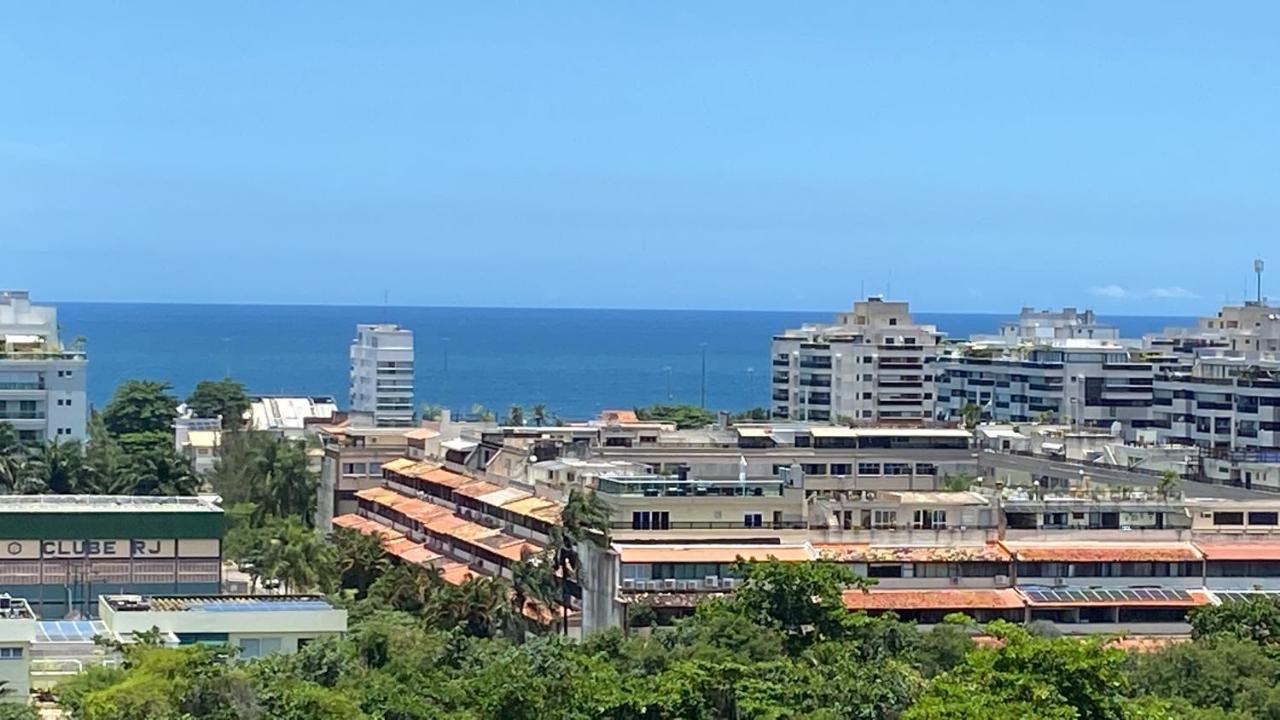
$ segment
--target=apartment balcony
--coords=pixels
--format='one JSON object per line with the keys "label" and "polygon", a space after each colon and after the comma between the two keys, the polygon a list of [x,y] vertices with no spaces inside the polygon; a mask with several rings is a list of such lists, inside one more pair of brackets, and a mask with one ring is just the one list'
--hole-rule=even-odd
{"label": "apartment balcony", "polygon": [[47,415],[43,411],[38,411],[0,410],[0,420],[47,420]]}
{"label": "apartment balcony", "polygon": [[817,387],[831,387],[831,382],[830,378],[818,377],[810,377],[806,378],[802,377],[799,381],[800,386]]}
{"label": "apartment balcony", "polygon": [[788,402],[790,398],[789,393],[784,391],[776,391],[771,396],[774,401],[784,402]]}
{"label": "apartment balcony", "polygon": [[1229,411],[1233,409],[1233,404],[1230,402],[1206,401],[1196,401],[1196,408],[1200,410],[1220,410]]}
{"label": "apartment balcony", "polygon": [[43,391],[46,389],[43,383],[35,382],[0,382],[0,391]]}
{"label": "apartment balcony", "polygon": [[894,360],[882,360],[877,363],[877,368],[883,370],[910,370],[921,371],[924,369],[922,364],[918,362],[905,362]]}
{"label": "apartment balcony", "polygon": [[772,376],[772,382],[774,383],[785,384],[789,382],[790,378],[789,373],[782,372],[784,373],[774,373]]}
{"label": "apartment balcony", "polygon": [[782,368],[787,368],[790,364],[788,359],[782,358],[774,358],[772,362],[773,367]]}
{"label": "apartment balcony", "polygon": [[830,370],[832,367],[832,363],[830,359],[801,359],[799,362],[799,367],[807,369],[823,369]]}
{"label": "apartment balcony", "polygon": [[747,525],[741,521],[689,521],[683,522],[675,521],[667,522],[660,527],[641,527],[637,527],[633,521],[616,521],[610,522],[610,528],[617,530],[634,530],[653,531],[676,530],[779,530],[803,530],[808,529],[809,525],[808,521],[796,520],[776,522],[763,521],[758,525]]}

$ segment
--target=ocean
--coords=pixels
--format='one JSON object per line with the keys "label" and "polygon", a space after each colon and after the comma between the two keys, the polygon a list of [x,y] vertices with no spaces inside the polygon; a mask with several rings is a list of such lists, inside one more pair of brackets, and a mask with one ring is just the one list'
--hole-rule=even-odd
{"label": "ocean", "polygon": [[[706,355],[706,403],[709,408],[737,410],[768,405],[770,368],[769,345],[772,334],[808,322],[829,322],[835,312],[783,312],[300,306],[85,303],[57,302],[64,342],[82,335],[88,341],[90,402],[101,408],[118,384],[127,379],[167,379],[182,397],[200,380],[233,376],[253,394],[332,395],[344,406],[347,394],[348,348],[356,323],[395,322],[414,331],[416,350],[416,401],[464,411],[479,403],[502,415],[511,404],[543,404],[564,418],[587,418],[606,408],[625,408],[664,402],[700,403],[703,347]],[[916,321],[935,324],[952,337],[995,332],[998,324],[1014,315],[915,313]],[[1099,318],[1119,327],[1126,338],[1177,325],[1195,325],[1191,317],[1112,317]]]}

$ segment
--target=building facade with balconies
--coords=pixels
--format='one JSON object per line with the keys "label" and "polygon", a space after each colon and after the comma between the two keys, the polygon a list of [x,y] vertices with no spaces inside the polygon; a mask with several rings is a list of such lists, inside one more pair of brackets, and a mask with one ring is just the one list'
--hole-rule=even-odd
{"label": "building facade with balconies", "polygon": [[772,416],[781,419],[821,422],[845,420],[865,424],[918,424],[933,418],[934,399],[933,362],[942,335],[935,326],[915,324],[906,302],[887,302],[875,297],[855,303],[853,311],[839,314],[834,325],[808,325],[774,336],[772,344]]}
{"label": "building facade with balconies", "polygon": [[56,307],[33,305],[26,291],[0,291],[0,421],[11,424],[24,442],[39,443],[48,440],[85,440],[88,411],[86,387],[87,356],[78,342],[66,347],[59,338]]}
{"label": "building facade with balconies", "polygon": [[376,427],[411,427],[414,420],[414,348],[412,331],[393,324],[357,325],[357,335],[350,348],[350,404],[352,412],[370,415]]}

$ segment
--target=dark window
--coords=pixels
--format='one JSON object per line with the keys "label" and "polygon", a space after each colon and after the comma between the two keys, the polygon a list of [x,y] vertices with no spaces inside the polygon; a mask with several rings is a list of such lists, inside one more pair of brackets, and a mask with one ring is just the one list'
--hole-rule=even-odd
{"label": "dark window", "polygon": [[1241,512],[1215,512],[1213,515],[1213,523],[1216,525],[1244,525],[1244,514]]}
{"label": "dark window", "polygon": [[1251,525],[1269,525],[1274,526],[1280,524],[1280,513],[1274,512],[1248,512],[1248,523]]}

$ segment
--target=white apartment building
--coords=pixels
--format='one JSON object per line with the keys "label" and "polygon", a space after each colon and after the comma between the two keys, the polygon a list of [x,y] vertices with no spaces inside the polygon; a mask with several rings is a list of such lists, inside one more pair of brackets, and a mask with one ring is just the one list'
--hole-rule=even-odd
{"label": "white apartment building", "polygon": [[1023,307],[1017,320],[1002,323],[997,336],[976,336],[972,339],[985,341],[999,339],[1011,344],[1030,341],[1043,342],[1058,339],[1080,339],[1120,341],[1119,332],[1115,326],[1099,324],[1093,310],[1080,311],[1073,307],[1065,307],[1060,312]]}
{"label": "white apartment building", "polygon": [[56,307],[32,305],[27,291],[0,291],[0,421],[11,423],[22,439],[29,442],[42,442],[46,440],[85,440],[88,409],[86,386],[87,356],[78,343],[72,347],[64,346],[60,340]]}
{"label": "white apartment building", "polygon": [[817,422],[847,420],[862,424],[918,423],[934,418],[934,380],[932,364],[942,335],[934,325],[916,325],[905,302],[890,302],[874,297],[855,303],[852,311],[838,314],[835,324],[802,326],[774,336],[772,343],[772,414],[775,418]]}
{"label": "white apartment building", "polygon": [[393,324],[362,324],[357,326],[357,335],[350,348],[350,403],[352,412],[370,414],[376,427],[411,427],[414,419],[414,348],[412,331]]}
{"label": "white apartment building", "polygon": [[1058,339],[1011,348],[971,344],[951,349],[936,360],[939,418],[961,418],[967,405],[978,405],[983,419],[995,422],[1029,422],[1040,420],[1111,430],[1118,421],[1128,438],[1138,429],[1152,427],[1151,412],[1153,375],[1162,358],[1131,358],[1130,351],[1110,340]]}

